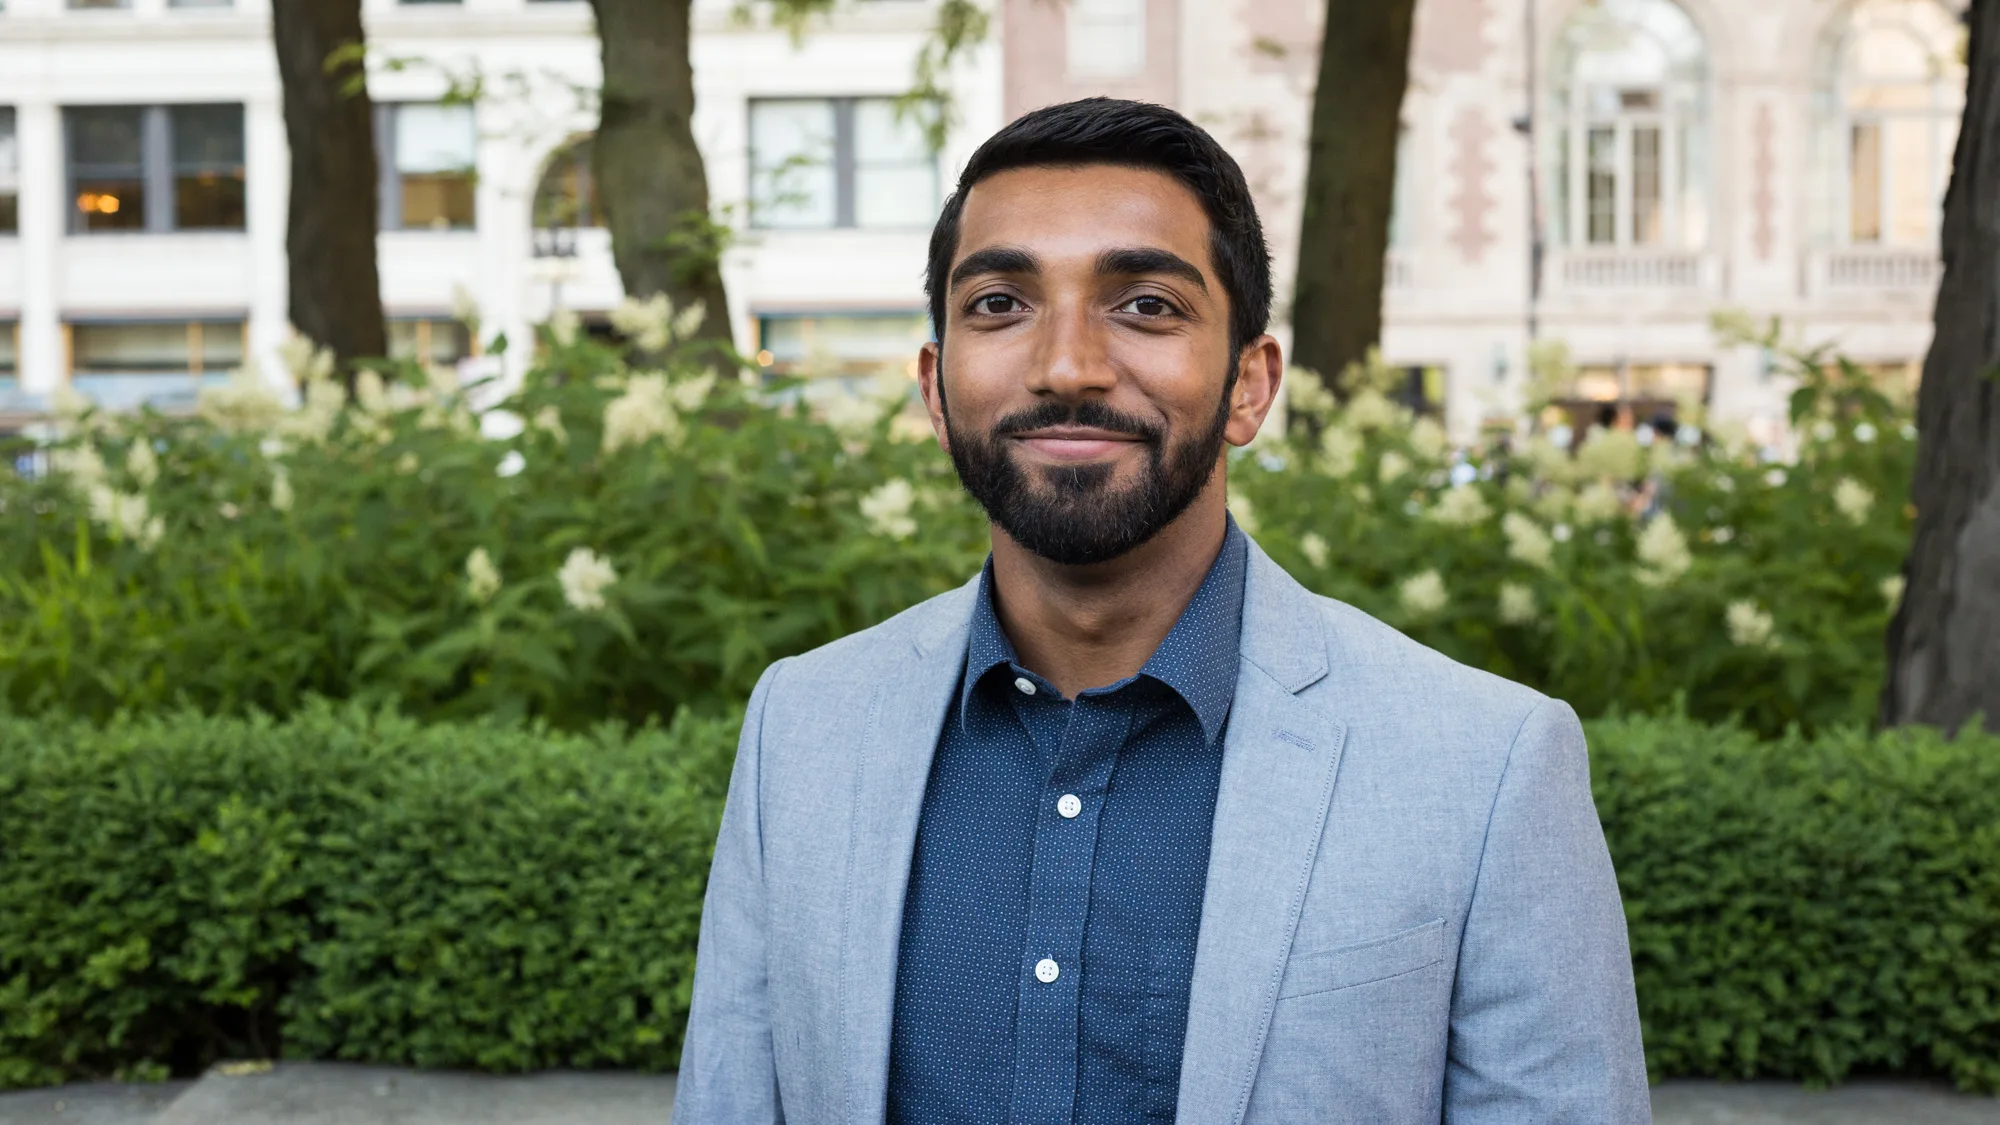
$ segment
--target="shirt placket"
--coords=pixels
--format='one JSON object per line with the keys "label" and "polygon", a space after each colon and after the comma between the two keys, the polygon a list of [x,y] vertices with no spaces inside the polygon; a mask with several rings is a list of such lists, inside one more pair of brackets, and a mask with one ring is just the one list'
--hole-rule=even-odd
{"label": "shirt placket", "polygon": [[1099,822],[1110,777],[1131,725],[1131,706],[1122,695],[1117,697],[1081,697],[1071,704],[1054,767],[1040,795],[1030,880],[1029,916],[1020,968],[1015,1082],[1010,1120],[1014,1125],[1066,1125],[1072,1120],[1076,1091],[1082,953]]}

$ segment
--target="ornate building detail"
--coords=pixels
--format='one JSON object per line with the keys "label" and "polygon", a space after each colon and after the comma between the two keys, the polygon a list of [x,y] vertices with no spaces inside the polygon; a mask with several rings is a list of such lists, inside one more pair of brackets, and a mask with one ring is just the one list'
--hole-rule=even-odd
{"label": "ornate building detail", "polygon": [[1495,134],[1493,126],[1478,107],[1466,106],[1460,110],[1450,126],[1453,153],[1449,170],[1455,187],[1449,201],[1452,226],[1448,239],[1466,261],[1477,263],[1497,238],[1487,227],[1487,217],[1497,206],[1487,182],[1496,167],[1488,149]]}

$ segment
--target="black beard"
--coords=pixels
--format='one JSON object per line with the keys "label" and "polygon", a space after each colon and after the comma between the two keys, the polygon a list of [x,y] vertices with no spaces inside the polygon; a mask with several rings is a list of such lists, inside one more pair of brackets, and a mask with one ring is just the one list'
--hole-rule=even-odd
{"label": "black beard", "polygon": [[[1052,400],[1003,418],[985,435],[974,436],[954,426],[939,371],[939,387],[951,457],[963,487],[1014,541],[1038,556],[1061,565],[1084,565],[1116,559],[1151,539],[1182,514],[1206,486],[1219,460],[1229,413],[1229,386],[1207,430],[1171,444],[1162,427],[1117,412],[1096,400],[1067,403]],[[1106,464],[1041,467],[1038,486],[1007,447],[1011,435],[1063,424],[1107,430],[1137,437],[1148,455],[1139,481],[1120,490],[1110,484],[1115,466]]]}

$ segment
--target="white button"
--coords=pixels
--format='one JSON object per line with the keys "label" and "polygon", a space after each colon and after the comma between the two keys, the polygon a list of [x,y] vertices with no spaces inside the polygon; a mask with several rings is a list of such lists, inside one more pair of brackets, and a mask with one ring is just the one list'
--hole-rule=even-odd
{"label": "white button", "polygon": [[1063,794],[1057,802],[1057,810],[1062,817],[1066,819],[1076,818],[1080,813],[1083,804],[1075,794]]}
{"label": "white button", "polygon": [[1052,959],[1044,958],[1035,965],[1035,974],[1038,980],[1043,983],[1053,983],[1058,979],[1060,972],[1057,962]]}
{"label": "white button", "polygon": [[1014,681],[1014,685],[1021,693],[1031,696],[1036,693],[1036,688],[1033,682],[1025,677],[1019,677]]}

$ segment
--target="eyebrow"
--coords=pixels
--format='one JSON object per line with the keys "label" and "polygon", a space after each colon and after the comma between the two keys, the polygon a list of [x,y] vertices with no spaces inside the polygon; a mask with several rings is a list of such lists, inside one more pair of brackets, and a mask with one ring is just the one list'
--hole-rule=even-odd
{"label": "eyebrow", "polygon": [[[1208,287],[1200,269],[1182,257],[1167,250],[1151,247],[1129,247],[1106,250],[1097,257],[1095,268],[1099,276],[1167,275],[1187,281],[1207,293]],[[992,274],[1012,274],[1035,275],[1041,272],[1039,258],[1021,247],[986,247],[968,255],[951,271],[948,286],[953,291],[972,278]]]}

